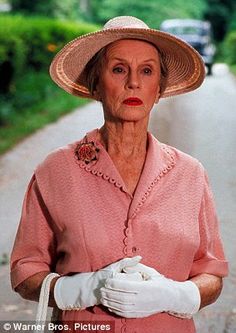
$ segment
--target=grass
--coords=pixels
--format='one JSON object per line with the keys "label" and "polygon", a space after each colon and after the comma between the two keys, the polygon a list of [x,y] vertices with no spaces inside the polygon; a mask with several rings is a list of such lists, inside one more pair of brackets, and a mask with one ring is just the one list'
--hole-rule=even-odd
{"label": "grass", "polygon": [[2,111],[0,118],[1,123],[0,128],[0,154],[2,154],[13,147],[23,139],[49,123],[54,122],[63,115],[70,112],[77,107],[87,104],[89,100],[76,97],[66,93],[55,85],[45,73],[27,73],[25,77],[21,78],[20,81],[16,83],[15,92],[6,98],[0,100],[0,108]]}
{"label": "grass", "polygon": [[233,74],[236,76],[236,64],[232,65],[231,64],[230,68]]}

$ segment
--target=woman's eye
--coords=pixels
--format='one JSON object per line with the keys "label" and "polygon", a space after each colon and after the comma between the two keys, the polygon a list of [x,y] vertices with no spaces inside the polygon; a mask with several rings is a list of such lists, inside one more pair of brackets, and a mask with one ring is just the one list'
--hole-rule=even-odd
{"label": "woman's eye", "polygon": [[145,74],[149,74],[149,76],[152,72],[153,71],[149,68],[144,68],[143,71]]}
{"label": "woman's eye", "polygon": [[114,68],[113,69],[113,73],[122,73],[123,72],[123,68],[121,67],[116,67]]}

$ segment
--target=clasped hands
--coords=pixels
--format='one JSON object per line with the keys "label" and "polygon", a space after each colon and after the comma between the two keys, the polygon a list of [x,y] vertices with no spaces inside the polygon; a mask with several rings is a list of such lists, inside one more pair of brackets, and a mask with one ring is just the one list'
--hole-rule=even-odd
{"label": "clasped hands", "polygon": [[172,315],[183,318],[190,318],[199,310],[200,304],[200,294],[197,286],[191,281],[179,282],[169,279],[162,275],[154,269],[140,263],[141,257],[136,255],[136,257],[123,259],[104,268],[96,272],[88,273],[79,273],[72,276],[61,277],[57,280],[54,291],[54,298],[59,308],[64,310],[75,309],[81,309],[98,304],[102,304],[107,307],[110,311],[122,317],[131,318],[137,318],[146,317],[156,313],[167,312]]}

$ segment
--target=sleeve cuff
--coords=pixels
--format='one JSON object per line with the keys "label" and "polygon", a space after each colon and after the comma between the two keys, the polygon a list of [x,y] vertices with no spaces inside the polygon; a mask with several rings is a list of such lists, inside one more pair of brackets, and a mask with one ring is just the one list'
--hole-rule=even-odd
{"label": "sleeve cuff", "polygon": [[15,290],[18,285],[25,280],[30,277],[40,272],[50,272],[49,266],[47,264],[41,263],[37,263],[29,262],[31,263],[26,263],[22,264],[19,266],[12,269],[10,274],[11,280],[12,289],[14,289]]}
{"label": "sleeve cuff", "polygon": [[210,259],[208,261],[204,260],[198,260],[194,261],[191,271],[189,276],[190,278],[199,274],[205,273],[215,275],[220,277],[224,277],[228,275],[228,262],[224,260],[220,260]]}

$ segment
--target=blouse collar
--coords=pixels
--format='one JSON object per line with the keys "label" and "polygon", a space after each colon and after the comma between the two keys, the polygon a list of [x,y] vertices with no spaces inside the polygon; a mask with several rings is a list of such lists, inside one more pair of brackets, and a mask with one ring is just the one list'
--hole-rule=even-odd
{"label": "blouse collar", "polygon": [[109,155],[104,147],[98,139],[98,129],[96,129],[88,133],[87,133],[85,137],[80,143],[91,143],[95,148],[93,149],[98,149],[97,155],[97,159],[86,164],[86,162],[81,160],[78,163],[80,167],[91,173],[95,176],[98,176],[109,182],[130,196],[133,200],[132,204],[135,208],[133,212],[135,214],[145,201],[149,194],[162,177],[166,175],[174,166],[176,162],[175,159],[175,155],[173,149],[165,144],[161,143],[148,131],[148,147],[144,167],[139,181],[133,197],[129,194],[122,178]]}

